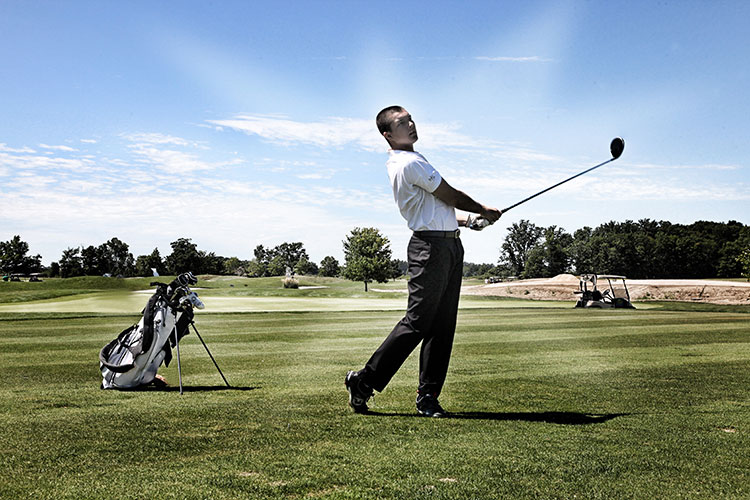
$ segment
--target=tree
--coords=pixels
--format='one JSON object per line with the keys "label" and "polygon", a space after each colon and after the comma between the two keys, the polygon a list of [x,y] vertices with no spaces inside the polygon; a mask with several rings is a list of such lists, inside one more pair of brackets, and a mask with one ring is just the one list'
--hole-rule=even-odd
{"label": "tree", "polygon": [[236,257],[229,257],[224,262],[224,267],[223,271],[225,275],[229,275],[244,276],[247,272],[247,262],[243,261]]}
{"label": "tree", "polygon": [[100,247],[100,251],[103,261],[108,273],[112,275],[132,276],[134,272],[134,259],[132,253],[129,252],[129,246],[125,243],[114,236]]}
{"label": "tree", "polygon": [[199,263],[194,272],[196,274],[208,274],[221,275],[224,271],[225,258],[221,256],[217,256],[214,252],[199,251]]}
{"label": "tree", "polygon": [[375,280],[382,283],[387,282],[392,273],[390,241],[375,228],[354,228],[343,243],[345,259],[345,265],[342,273],[343,277],[355,281],[364,281],[365,291],[369,290],[367,284]]}
{"label": "tree", "polygon": [[322,259],[320,265],[319,275],[327,277],[335,277],[339,275],[340,269],[339,262],[332,256],[327,256]]}
{"label": "tree", "polygon": [[569,271],[570,260],[567,252],[573,240],[572,236],[563,229],[553,225],[544,229],[543,257],[545,269],[543,277],[552,277]]}
{"label": "tree", "polygon": [[573,240],[572,236],[565,232],[562,228],[558,228],[554,225],[543,229],[544,239],[529,251],[524,271],[522,275],[523,278],[535,278],[552,277],[568,271],[570,260],[568,256],[568,249],[571,245]]}
{"label": "tree", "polygon": [[285,276],[287,267],[284,258],[280,255],[275,255],[268,264],[266,271],[266,275],[271,276]]}
{"label": "tree", "polygon": [[301,275],[317,275],[319,272],[318,266],[313,262],[309,261],[306,256],[302,256],[294,268],[294,273]]}
{"label": "tree", "polygon": [[6,242],[0,242],[0,270],[6,273],[19,273],[26,274],[40,271],[42,267],[41,262],[41,255],[31,256],[27,256],[29,249],[29,245],[16,234],[12,239]]}
{"label": "tree", "polygon": [[571,265],[577,274],[588,273],[593,273],[593,254],[590,243],[592,237],[593,231],[590,227],[586,226],[575,231],[573,237],[573,241],[568,251]]}
{"label": "tree", "polygon": [[509,232],[502,245],[501,250],[500,264],[509,266],[516,276],[521,276],[526,267],[526,263],[528,259],[530,251],[538,244],[543,234],[544,230],[527,220],[522,220],[508,228]]}
{"label": "tree", "polygon": [[263,245],[258,245],[254,250],[255,259],[251,263],[252,272],[250,272],[251,275],[259,277],[266,276],[268,266],[272,257],[270,250],[265,249]]}
{"label": "tree", "polygon": [[408,262],[398,259],[393,259],[390,263],[390,279],[395,280],[400,278],[408,273]]}
{"label": "tree", "polygon": [[80,253],[81,257],[82,274],[88,276],[97,276],[102,275],[108,272],[107,267],[101,246],[97,247],[91,245],[87,247],[81,247]]}
{"label": "tree", "polygon": [[498,276],[503,274],[505,270],[488,263],[476,264],[477,263],[464,262],[463,269],[463,277],[479,277],[486,278],[492,276]]}
{"label": "tree", "polygon": [[51,277],[56,277],[60,276],[60,266],[58,262],[52,262],[50,265],[48,276]]}
{"label": "tree", "polygon": [[406,275],[408,272],[408,264],[406,261],[399,259],[392,260],[393,273],[391,277],[395,280],[396,279]]}
{"label": "tree", "polygon": [[200,273],[201,261],[201,256],[197,249],[197,245],[191,242],[191,239],[185,238],[181,238],[171,243],[172,252],[165,260],[167,271],[171,274],[177,275],[184,272],[190,271],[197,274]]}
{"label": "tree", "polygon": [[80,250],[77,246],[76,248],[69,248],[63,251],[59,264],[60,268],[60,276],[63,278],[79,276],[83,275],[83,270],[81,258],[79,254]]}
{"label": "tree", "polygon": [[288,243],[284,242],[274,248],[272,252],[274,256],[280,256],[285,270],[287,268],[294,270],[301,259],[309,260],[309,256],[304,248],[303,243],[299,242]]}
{"label": "tree", "polygon": [[297,242],[289,243],[285,242],[271,249],[267,249],[260,245],[255,248],[254,253],[256,263],[252,266],[258,276],[280,276],[285,274],[287,268],[294,270],[301,259],[310,260],[302,242]]}
{"label": "tree", "polygon": [[266,266],[260,263],[259,263],[257,259],[252,259],[247,263],[246,272],[247,276],[256,277],[261,277],[265,275],[266,271]]}
{"label": "tree", "polygon": [[165,274],[164,265],[158,248],[155,248],[151,254],[138,256],[135,263],[135,275],[144,277],[153,276],[153,269],[156,269],[158,275]]}
{"label": "tree", "polygon": [[92,245],[80,249],[81,257],[82,273],[85,275],[102,275],[107,274],[115,276],[132,276],[135,271],[135,262],[133,256],[129,251],[129,245],[115,237],[96,247]]}
{"label": "tree", "polygon": [[750,246],[747,246],[737,259],[742,266],[742,276],[745,277],[750,282]]}

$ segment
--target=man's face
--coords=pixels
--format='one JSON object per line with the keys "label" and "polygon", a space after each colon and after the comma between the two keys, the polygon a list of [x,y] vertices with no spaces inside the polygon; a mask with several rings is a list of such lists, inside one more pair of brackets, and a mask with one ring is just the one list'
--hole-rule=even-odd
{"label": "man's face", "polygon": [[390,131],[383,133],[394,149],[404,149],[411,150],[414,143],[418,140],[418,136],[415,124],[410,114],[405,110],[394,113]]}

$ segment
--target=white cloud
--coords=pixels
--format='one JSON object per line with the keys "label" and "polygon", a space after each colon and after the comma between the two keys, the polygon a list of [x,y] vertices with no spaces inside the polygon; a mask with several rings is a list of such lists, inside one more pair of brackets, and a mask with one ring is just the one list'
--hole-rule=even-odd
{"label": "white cloud", "polygon": [[[285,117],[262,115],[238,115],[230,119],[208,120],[220,131],[226,128],[235,130],[286,146],[303,145],[337,149],[352,145],[362,150],[374,152],[382,152],[388,149],[387,143],[379,134],[373,120],[333,117],[321,121],[311,122],[294,121]],[[420,142],[422,148],[435,150],[460,148],[497,147],[496,143],[481,141],[463,134],[459,131],[461,127],[458,123],[418,123],[417,129],[421,137]]]}
{"label": "white cloud", "polygon": [[729,185],[716,183],[686,184],[684,179],[674,178],[661,178],[657,180],[646,177],[636,177],[634,178],[619,178],[594,181],[587,185],[582,187],[589,199],[598,200],[643,201],[694,201],[703,203],[711,201],[719,202],[724,201],[750,201],[750,186],[743,184],[735,184]]}
{"label": "white cloud", "polygon": [[209,149],[207,145],[200,141],[193,141],[167,134],[157,133],[150,133],[139,132],[122,134],[120,135],[131,143],[134,148],[142,147],[155,146],[161,147],[164,146],[176,146],[200,150],[205,150]]}
{"label": "white cloud", "polygon": [[60,145],[49,145],[41,143],[37,146],[44,149],[59,151],[72,152],[79,151],[76,149],[72,148],[68,146]]}
{"label": "white cloud", "polygon": [[98,143],[98,141],[93,139],[81,139],[80,142],[88,144],[94,144]]}
{"label": "white cloud", "polygon": [[196,155],[174,150],[168,150],[151,147],[146,147],[135,144],[133,153],[141,158],[139,161],[153,166],[169,173],[176,174],[201,170],[210,170],[215,168],[215,166],[198,158]]}
{"label": "white cloud", "polygon": [[372,139],[373,134],[377,140],[377,133],[373,133],[374,124],[368,120],[332,117],[324,121],[314,122],[299,122],[280,117],[260,115],[238,115],[231,119],[215,120],[209,120],[209,123],[243,132],[249,135],[256,135],[264,139],[285,145],[300,144],[311,145],[324,148],[340,148],[348,144],[355,143],[366,149],[382,150],[381,142]]}
{"label": "white cloud", "polygon": [[738,165],[719,164],[685,165],[664,165],[645,163],[636,163],[628,165],[635,169],[642,169],[654,171],[659,170],[698,170],[721,171],[727,171],[738,170],[742,168]]}
{"label": "white cloud", "polygon": [[493,57],[487,56],[478,56],[473,58],[476,60],[495,62],[550,62],[552,59],[545,58],[538,56],[513,57],[507,56],[497,56]]}
{"label": "white cloud", "polygon": [[[4,191],[0,199],[0,225],[7,232],[21,234],[47,262],[58,258],[64,248],[81,244],[99,244],[115,235],[130,244],[134,254],[148,253],[157,246],[168,255],[170,242],[179,237],[191,237],[201,248],[222,255],[250,258],[255,244],[275,245],[285,241],[302,241],[315,261],[326,255],[341,256],[341,241],[353,226],[378,226],[391,240],[395,256],[404,250],[408,233],[396,209],[387,182],[366,183],[353,172],[332,182],[326,181],[365,157],[360,151],[384,151],[387,147],[370,120],[331,118],[305,123],[278,116],[244,115],[222,126],[281,144],[311,145],[317,148],[308,154],[266,152],[251,161],[243,161],[235,154],[213,152],[207,143],[159,133],[121,134],[126,143],[110,157],[98,153],[82,155],[58,149],[49,156],[0,144],[0,170]],[[419,144],[450,183],[483,203],[517,201],[581,170],[580,160],[554,156],[522,143],[504,143],[479,140],[463,133],[459,123],[416,123],[420,134],[427,139]],[[691,206],[708,201],[750,201],[750,185],[732,182],[727,176],[742,167],[716,164],[686,166],[618,163],[564,185],[543,197],[563,208],[555,214],[554,223],[565,226],[564,213],[572,208],[608,206],[605,201],[618,201],[648,210],[649,201],[684,203]],[[465,246],[477,245],[468,260],[488,262],[486,241],[469,234]],[[338,147],[354,151],[354,163],[347,162]],[[679,175],[687,167],[694,175]],[[592,224],[578,215],[576,222]]]}
{"label": "white cloud", "polygon": [[27,147],[21,148],[12,148],[8,147],[5,143],[0,143],[0,152],[15,153],[35,153],[35,150],[31,149]]}
{"label": "white cloud", "polygon": [[319,180],[330,179],[333,175],[333,171],[329,171],[326,173],[322,172],[318,173],[298,174],[296,177],[302,180]]}
{"label": "white cloud", "polygon": [[121,135],[126,139],[132,142],[128,147],[136,157],[136,163],[145,164],[172,174],[182,174],[204,170],[211,170],[228,165],[242,163],[241,159],[225,162],[210,162],[204,160],[194,153],[175,149],[168,149],[164,146],[175,147],[182,147],[203,150],[208,150],[207,146],[201,142],[191,141],[178,137],[157,133],[134,133]]}
{"label": "white cloud", "polygon": [[[202,249],[226,256],[252,257],[252,249],[259,244],[273,246],[286,241],[302,241],[314,261],[320,261],[326,254],[341,258],[341,242],[350,229],[363,223],[363,217],[375,226],[370,211],[386,208],[385,217],[393,215],[392,201],[386,196],[354,190],[285,185],[259,185],[222,180],[208,179],[205,184],[185,182],[193,187],[187,192],[158,192],[144,196],[144,190],[127,192],[117,187],[117,196],[101,190],[95,182],[77,184],[80,192],[64,191],[58,186],[0,197],[0,213],[6,231],[21,230],[22,237],[31,244],[33,251],[43,254],[45,263],[58,259],[64,248],[81,245],[100,244],[115,235],[127,243],[135,255],[147,253],[158,246],[164,255],[169,254],[169,243],[179,237],[190,237]],[[364,216],[353,213],[366,211]]]}
{"label": "white cloud", "polygon": [[59,169],[81,172],[90,172],[93,168],[93,162],[89,159],[52,157],[48,156],[24,156],[2,153],[0,151],[0,166],[4,166],[9,167],[14,170],[19,170],[30,169],[34,170]]}

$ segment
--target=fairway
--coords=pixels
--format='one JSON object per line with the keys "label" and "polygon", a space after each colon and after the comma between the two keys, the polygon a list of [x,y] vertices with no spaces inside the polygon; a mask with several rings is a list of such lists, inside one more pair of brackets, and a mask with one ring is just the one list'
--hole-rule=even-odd
{"label": "fairway", "polygon": [[453,360],[441,402],[455,418],[430,420],[413,416],[418,356],[412,355],[384,393],[377,395],[372,415],[354,415],[347,406],[343,380],[346,370],[360,367],[398,319],[401,311],[373,310],[199,314],[196,324],[233,387],[228,390],[193,334],[181,343],[185,395],[176,393],[176,364],[160,370],[173,385],[168,391],[115,392],[99,390],[98,349],[139,315],[101,315],[84,313],[0,314],[0,409],[3,481],[0,485],[2,498],[631,498],[738,498],[750,496],[750,369],[750,328],[747,313],[655,310],[600,311],[534,307],[537,303],[510,302],[504,307],[465,308],[460,311]]}
{"label": "fairway", "polygon": [[[277,312],[328,311],[405,310],[407,302],[406,294],[396,297],[379,297],[375,293],[373,298],[296,297],[203,297],[207,312]],[[116,291],[118,292],[98,292],[62,298],[20,303],[0,304],[0,313],[91,313],[140,314],[149,295],[141,293]],[[479,297],[469,296],[461,301],[460,308],[516,307],[525,301],[513,300],[489,300]],[[545,301],[536,301],[533,307],[560,307],[559,302]]]}

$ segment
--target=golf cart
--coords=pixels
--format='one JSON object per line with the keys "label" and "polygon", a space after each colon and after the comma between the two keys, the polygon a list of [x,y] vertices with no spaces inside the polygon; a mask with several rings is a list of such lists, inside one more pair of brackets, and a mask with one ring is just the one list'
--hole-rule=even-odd
{"label": "golf cart", "polygon": [[[580,295],[575,307],[596,308],[626,308],[635,309],[631,302],[629,292],[626,285],[624,276],[608,275],[585,274],[580,276],[579,290],[574,292]],[[602,292],[597,287],[597,282],[601,280],[606,280],[608,285]]]}

